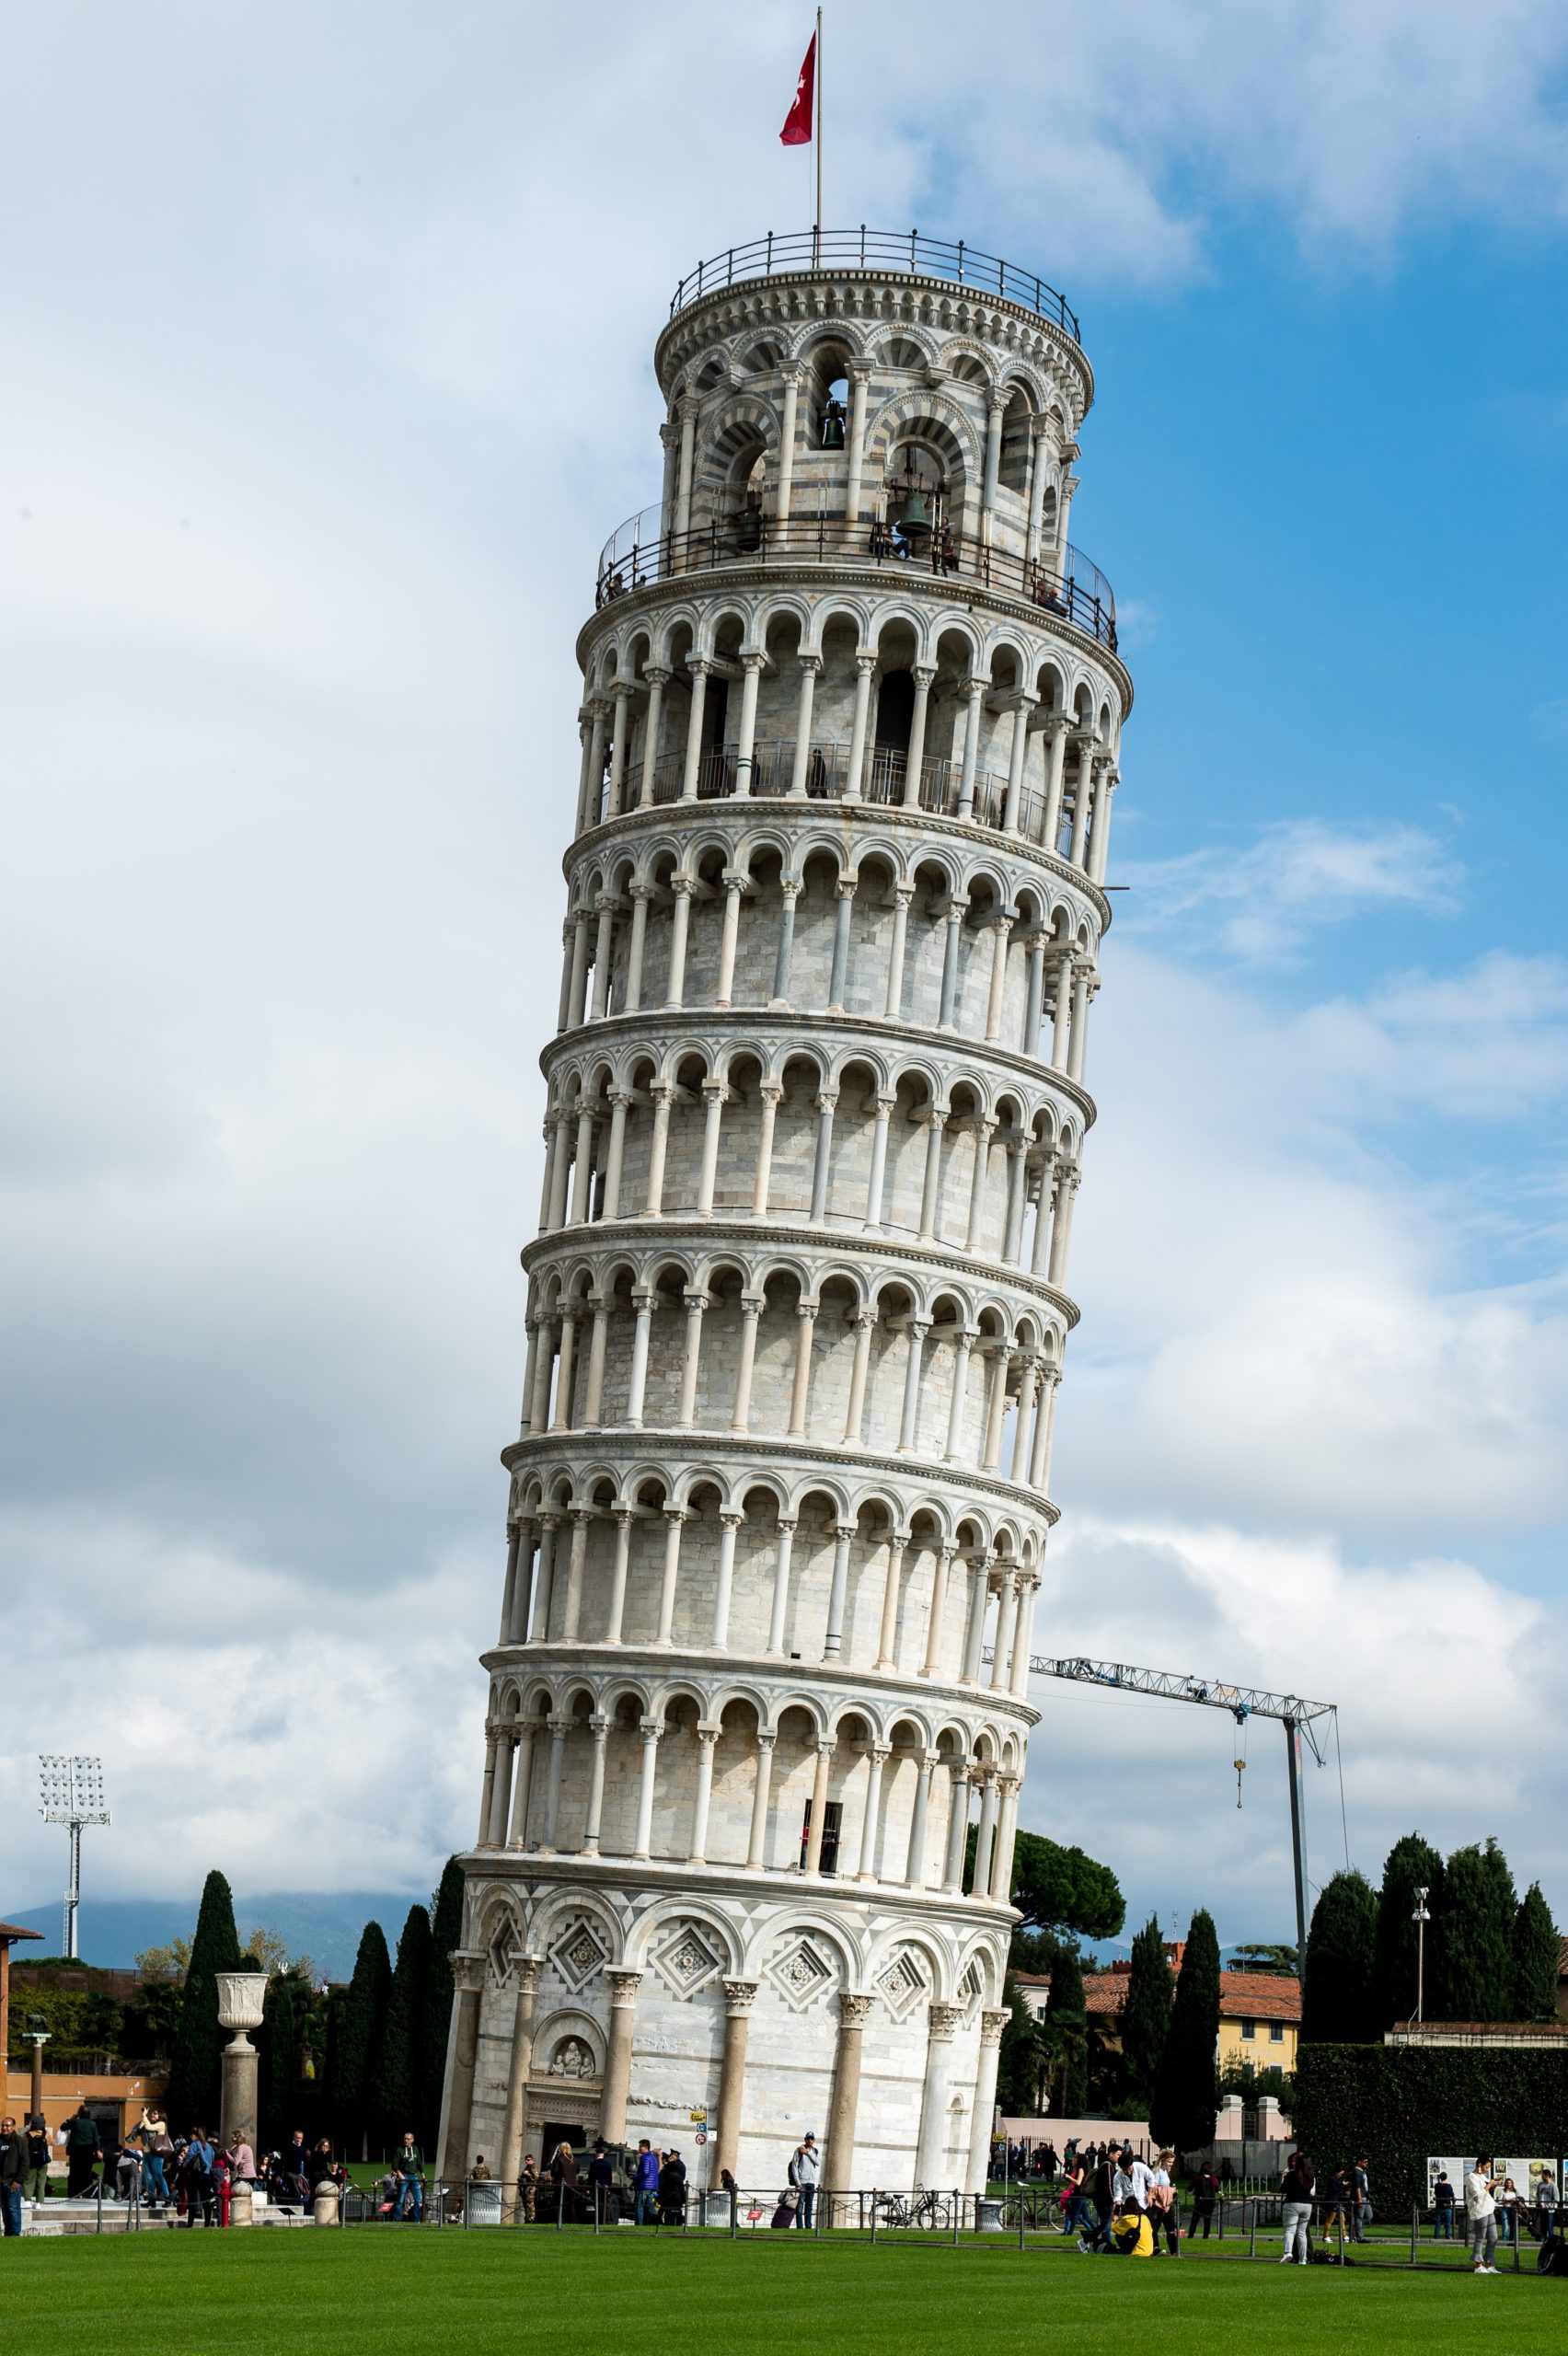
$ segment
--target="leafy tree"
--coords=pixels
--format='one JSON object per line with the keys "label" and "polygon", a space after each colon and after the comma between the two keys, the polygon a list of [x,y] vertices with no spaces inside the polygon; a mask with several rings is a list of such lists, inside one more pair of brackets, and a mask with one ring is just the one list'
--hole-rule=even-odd
{"label": "leafy tree", "polygon": [[1129,2095],[1148,2098],[1156,2083],[1170,2022],[1172,1997],[1170,1972],[1158,1919],[1154,1915],[1133,1940],[1127,1997],[1123,2018],[1122,2043]]}
{"label": "leafy tree", "polygon": [[1373,1980],[1378,1917],[1378,1896],[1359,1871],[1337,1872],[1322,1888],[1313,1912],[1307,1944],[1301,2031],[1303,2042],[1364,2042],[1376,2040],[1381,2033],[1374,1999]]}
{"label": "leafy tree", "polygon": [[261,2035],[260,2132],[268,2149],[282,2149],[296,2127],[308,2129],[302,2107],[295,1979],[286,1972],[271,1979],[265,2001]]}
{"label": "leafy tree", "polygon": [[305,1983],[314,1985],[317,1974],[313,1959],[306,1952],[292,1956],[283,1934],[261,1925],[252,1925],[244,1935],[244,1946],[248,1967],[275,1975],[291,1971]]}
{"label": "leafy tree", "polygon": [[1513,1938],[1514,1973],[1514,2002],[1510,2017],[1517,2021],[1548,2021],[1556,2017],[1562,1943],[1539,1883],[1532,1883],[1519,1905],[1515,1920]]}
{"label": "leafy tree", "polygon": [[140,1951],[134,1957],[135,1967],[144,1978],[183,1976],[189,1967],[191,1954],[191,1940],[177,1937],[171,1943]]}
{"label": "leafy tree", "polygon": [[417,2061],[416,2134],[426,2153],[434,2151],[438,2136],[454,1991],[450,1954],[461,1946],[465,1889],[464,1875],[456,1857],[448,1859],[432,1899],[432,1948],[421,2020]]}
{"label": "leafy tree", "polygon": [[223,1874],[213,1870],[206,1877],[186,1971],[182,1998],[173,2042],[167,2105],[171,2126],[180,2131],[201,2123],[215,2130],[220,2117],[222,2031],[217,2019],[217,1975],[242,1968],[230,1888]]}
{"label": "leafy tree", "polygon": [[1427,2009],[1430,2016],[1452,2021],[1494,2021],[1511,2018],[1515,1995],[1514,1934],[1517,1900],[1506,1861],[1494,1838],[1482,1847],[1473,1844],[1458,1850],[1448,1858],[1445,1872],[1437,1969],[1429,1976],[1435,1998]]}
{"label": "leafy tree", "polygon": [[385,1935],[378,1923],[367,1923],[360,1942],[353,1974],[333,2020],[329,2060],[331,2131],[340,2143],[367,2158],[372,2110],[379,2084],[380,2058],[390,1988],[392,1969]]}
{"label": "leafy tree", "polygon": [[421,1903],[409,1909],[399,1941],[388,1997],[379,2071],[370,2108],[373,2129],[378,2126],[383,2144],[390,2150],[416,2119],[419,2031],[430,1969],[432,1931],[430,1912]]}
{"label": "leafy tree", "polygon": [[1032,2112],[1037,2108],[1046,2057],[1040,2027],[1015,1981],[1009,1975],[1004,1980],[1003,2001],[1009,2016],[1002,2031],[998,2058],[997,2099],[1005,2112]]}
{"label": "leafy tree", "polygon": [[1300,1960],[1296,1946],[1260,1942],[1244,1944],[1234,1949],[1226,1966],[1229,1970],[1295,1978],[1298,1976]]}
{"label": "leafy tree", "polygon": [[1110,1938],[1118,1935],[1125,1918],[1125,1903],[1114,1874],[1076,1847],[1064,1847],[1047,1837],[1020,1831],[1017,1835],[1013,1857],[1011,1901],[1022,1917],[1023,1927],[1037,1926],[1094,1938]]}
{"label": "leafy tree", "polygon": [[1011,1970],[1048,1978],[1064,1946],[1076,1945],[1071,1939],[1065,1939],[1055,1931],[1019,1926],[1010,1936],[1008,1962]]}
{"label": "leafy tree", "polygon": [[1046,2018],[1047,2048],[1055,2080],[1053,2104],[1060,2117],[1083,2117],[1088,2102],[1088,2046],[1087,2014],[1081,1961],[1076,1946],[1062,1945],[1052,1966]]}
{"label": "leafy tree", "polygon": [[1213,2142],[1217,2111],[1216,2052],[1220,2002],[1220,1969],[1217,1936],[1211,1916],[1201,1908],[1192,1916],[1170,2014],[1169,2029],[1153,2084],[1149,2114],[1150,2131],[1158,2142],[1170,2145],[1179,2154],[1201,2149]]}
{"label": "leafy tree", "polygon": [[1432,1989],[1441,1942],[1441,1920],[1444,1871],[1442,1858],[1418,1832],[1398,1840],[1386,1859],[1378,1901],[1374,1974],[1375,2020],[1379,2031],[1413,2016],[1416,2008],[1418,1946],[1414,1915],[1416,1889],[1424,1886],[1429,1891],[1428,1910],[1434,1918],[1425,1928],[1426,1988]]}

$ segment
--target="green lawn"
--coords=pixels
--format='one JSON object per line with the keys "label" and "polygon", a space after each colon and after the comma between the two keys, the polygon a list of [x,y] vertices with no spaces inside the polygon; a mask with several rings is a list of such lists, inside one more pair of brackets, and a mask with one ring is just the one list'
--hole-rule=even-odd
{"label": "green lawn", "polygon": [[709,2356],[974,2356],[976,2350],[1037,2349],[1043,2329],[1075,2348],[1114,2343],[1205,2356],[1236,2349],[1250,2356],[1342,2356],[1347,2345],[1386,2356],[1491,2356],[1561,2350],[1568,2322],[1568,2284],[1542,2279],[1276,2267],[1201,2255],[1158,2262],[1083,2258],[1061,2245],[1020,2253],[1002,2244],[871,2246],[767,2232],[739,2242],[617,2234],[596,2241],[537,2233],[366,2229],[10,2241],[0,2249],[0,2306],[7,2346],[90,2356],[129,2333],[139,2347],[221,2349],[225,2356],[404,2355],[509,2356],[536,2348],[582,2356],[694,2345]]}

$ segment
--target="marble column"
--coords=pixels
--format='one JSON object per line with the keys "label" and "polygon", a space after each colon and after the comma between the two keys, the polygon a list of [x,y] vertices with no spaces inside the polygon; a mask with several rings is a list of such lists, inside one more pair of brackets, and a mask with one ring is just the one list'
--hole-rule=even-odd
{"label": "marble column", "polygon": [[979,2066],[974,2093],[964,2191],[971,2195],[985,2193],[986,2187],[1001,2034],[1011,2015],[1005,2009],[985,2009],[981,2013]]}
{"label": "marble column", "polygon": [[519,1958],[507,2085],[507,2093],[499,2169],[502,2191],[503,2221],[516,2222],[518,2208],[516,2189],[522,2164],[527,2080],[531,2071],[538,1978],[544,1957],[526,1954]]}
{"label": "marble column", "polygon": [[735,2175],[744,2108],[745,2062],[751,2015],[760,1983],[755,1981],[725,1979],[722,1983],[726,2004],[725,2027],[712,2165],[713,2179],[717,2182],[725,2169]]}
{"label": "marble column", "polygon": [[946,2183],[949,2079],[953,2035],[962,2016],[962,2008],[954,2003],[934,2002],[928,2005],[928,2043],[915,2167],[916,2188],[934,2190],[953,2189]]}
{"label": "marble column", "polygon": [[611,2005],[603,2089],[601,2131],[608,2143],[625,2142],[635,2013],[635,1996],[642,1976],[641,1970],[609,1966],[604,1974],[610,1990]]}
{"label": "marble column", "polygon": [[[824,2192],[847,2192],[853,2189],[855,2139],[861,2072],[863,2033],[874,2003],[871,1994],[846,1992],[840,1994],[838,2027],[824,2162]],[[835,2222],[830,2197],[824,2222],[830,2228]]]}

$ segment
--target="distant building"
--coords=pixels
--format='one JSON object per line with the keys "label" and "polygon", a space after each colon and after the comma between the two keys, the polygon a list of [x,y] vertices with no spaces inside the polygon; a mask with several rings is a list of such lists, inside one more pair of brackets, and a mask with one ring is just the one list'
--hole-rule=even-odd
{"label": "distant building", "polygon": [[[1283,1974],[1225,1971],[1220,1974],[1220,2015],[1216,2061],[1221,2073],[1228,2063],[1251,2062],[1260,2072],[1276,2067],[1287,2073],[1295,2070],[1300,2027],[1301,1991],[1298,1980]],[[1130,1965],[1121,1964],[1084,1975],[1085,2000],[1092,2043],[1103,2054],[1119,2054],[1122,2049],[1122,2027],[1130,1981]],[[1049,1986],[1048,1976],[1020,1972],[1012,1976],[1027,2006],[1037,2019],[1045,2016]],[[1179,1972],[1184,1942],[1171,1942],[1166,1947],[1173,1978]]]}

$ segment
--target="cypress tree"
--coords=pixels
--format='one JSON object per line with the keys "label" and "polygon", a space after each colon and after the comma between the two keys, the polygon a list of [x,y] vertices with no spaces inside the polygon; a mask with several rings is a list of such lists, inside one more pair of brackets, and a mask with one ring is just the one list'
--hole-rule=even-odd
{"label": "cypress tree", "polygon": [[1380,2037],[1373,1984],[1378,1908],[1376,1892],[1359,1871],[1337,1872],[1321,1889],[1311,1920],[1306,1949],[1306,1977],[1302,1998],[1302,2042],[1369,2042]]}
{"label": "cypress tree", "polygon": [[351,1983],[337,2011],[331,2057],[330,2104],[334,2136],[344,2148],[367,2158],[373,2095],[379,2079],[381,2051],[391,1979],[391,1964],[385,1936],[378,1923],[368,1923],[362,1935]]}
{"label": "cypress tree", "polygon": [[1060,2117],[1083,2117],[1088,2102],[1088,2058],[1087,2015],[1081,1960],[1077,1947],[1064,1945],[1052,1964],[1047,2006],[1047,2031],[1057,2073],[1058,2097],[1055,2107]]}
{"label": "cypress tree", "polygon": [[1010,1973],[1004,1980],[1003,2001],[1009,2016],[1002,2031],[999,2049],[997,2100],[1005,2112],[1019,2113],[1034,2109],[1044,2061],[1044,2047],[1039,2026]]}
{"label": "cypress tree", "polygon": [[1538,1882],[1531,1885],[1517,1910],[1513,1933],[1514,2001],[1510,2017],[1516,2021],[1550,2021],[1556,2017],[1561,1964],[1562,1942]]}
{"label": "cypress tree", "polygon": [[273,1978],[267,1992],[262,2027],[260,2132],[268,2150],[282,2150],[295,2129],[306,2126],[300,2108],[299,2041],[294,1980],[284,1972]]}
{"label": "cypress tree", "polygon": [[1191,1919],[1171,2008],[1169,2031],[1154,2084],[1149,2113],[1150,2131],[1156,2142],[1171,2146],[1179,2155],[1202,2149],[1213,2142],[1217,2112],[1216,2053],[1220,2001],[1220,1960],[1216,1931],[1207,1911],[1198,1910]]}
{"label": "cypress tree", "polygon": [[172,2128],[182,2132],[200,2123],[215,2132],[219,2124],[221,2095],[221,2048],[225,2039],[217,2019],[217,1974],[240,1969],[241,1960],[230,1888],[223,1873],[210,1871],[204,1885],[172,2045],[167,2108]]}
{"label": "cypress tree", "polygon": [[[1440,1856],[1418,1832],[1399,1839],[1386,1859],[1378,1901],[1374,1974],[1375,2027],[1378,2033],[1415,2015],[1418,1969],[1418,1932],[1413,1918],[1417,1888],[1429,1888],[1428,1911],[1434,1918],[1425,1927],[1426,1991],[1434,1990],[1441,1940],[1441,1918],[1444,1869]],[[1424,2007],[1429,2017],[1434,2012],[1429,2000]]]}
{"label": "cypress tree", "polygon": [[448,1859],[432,1900],[432,1950],[421,2020],[417,2062],[416,2134],[427,2154],[434,2151],[437,2142],[454,1992],[450,1954],[461,1946],[465,1888],[463,1871],[455,1856]]}
{"label": "cypress tree", "polygon": [[423,1904],[415,1904],[409,1911],[399,1940],[388,1996],[379,2072],[367,2105],[374,2132],[377,2128],[384,2148],[392,2150],[408,2129],[416,2128],[417,2063],[420,2027],[429,1973],[432,1941],[431,1917]]}
{"label": "cypress tree", "polygon": [[1430,2017],[1458,2022],[1506,2020],[1512,2016],[1515,1995],[1514,1930],[1518,1903],[1505,1858],[1493,1838],[1482,1848],[1473,1844],[1454,1852],[1445,1870],[1439,1956]]}
{"label": "cypress tree", "polygon": [[1152,1916],[1133,1941],[1127,1998],[1123,2021],[1123,2050],[1130,2095],[1143,2099],[1152,2093],[1166,2043],[1172,2004],[1171,1977],[1157,1916]]}

